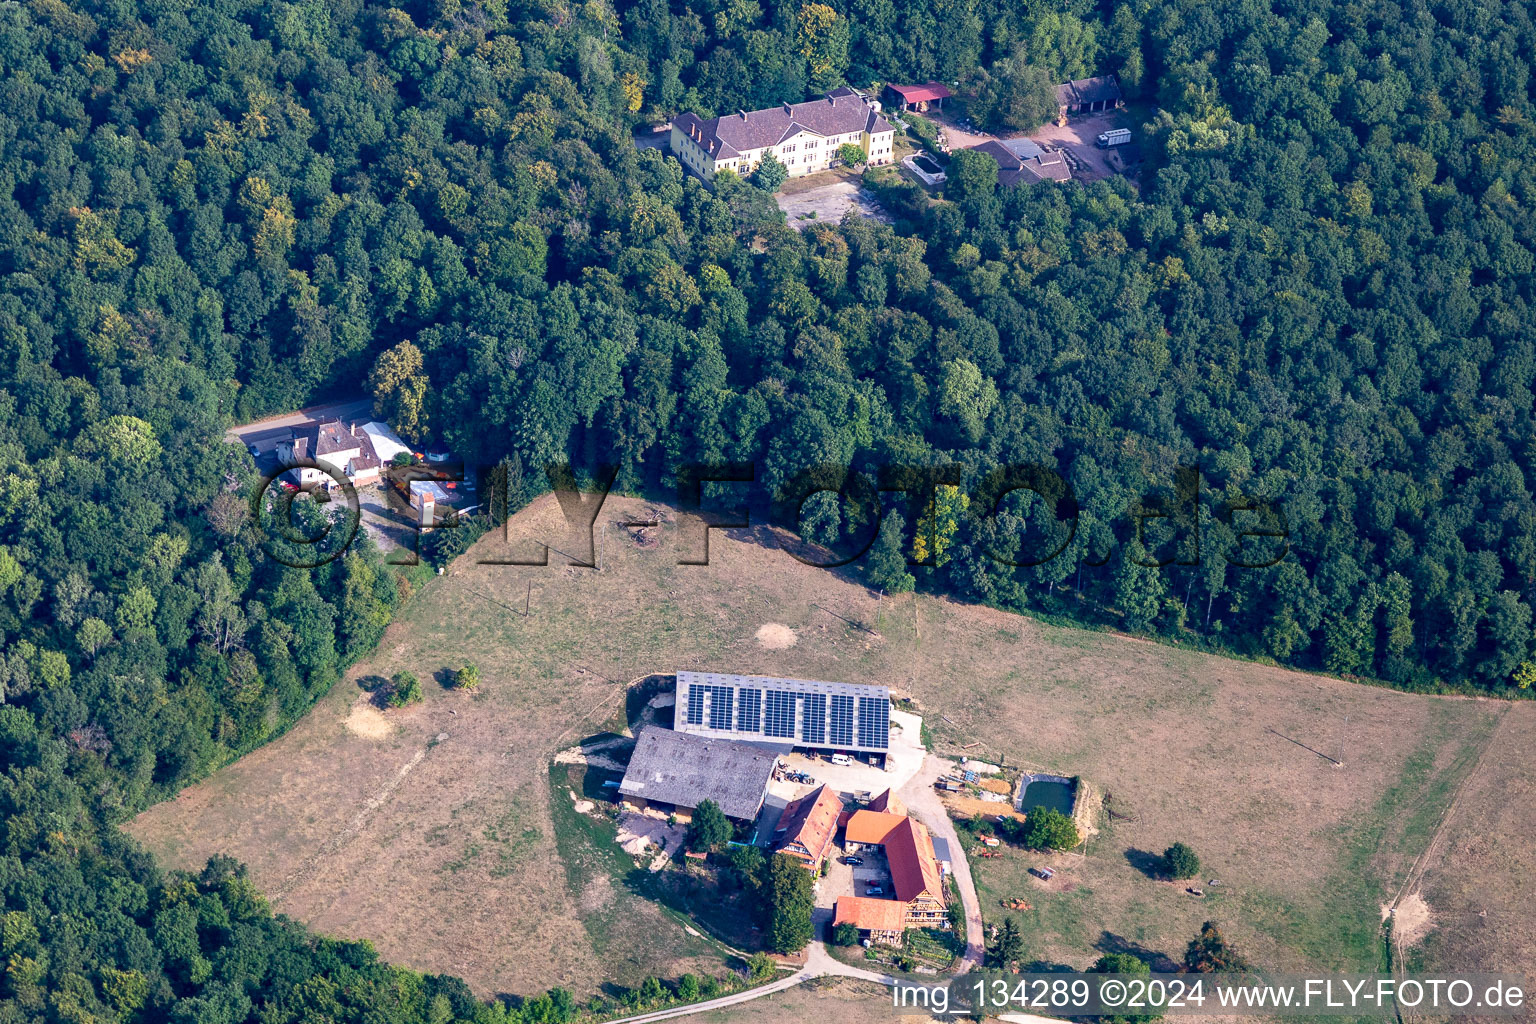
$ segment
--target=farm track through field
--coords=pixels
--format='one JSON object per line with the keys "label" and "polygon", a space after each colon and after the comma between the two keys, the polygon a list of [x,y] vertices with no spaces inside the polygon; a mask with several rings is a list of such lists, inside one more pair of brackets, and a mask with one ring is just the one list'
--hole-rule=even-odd
{"label": "farm track through field", "polygon": [[[1498,737],[1509,718],[1509,712],[1513,705],[1507,705],[1500,714],[1499,720],[1489,732],[1476,761],[1458,786],[1424,848],[1410,867],[1390,906],[1394,914],[1404,900],[1415,892],[1433,853],[1437,851],[1463,797],[1473,781],[1479,776],[1490,751],[1494,749]],[[1387,936],[1388,950],[1395,983],[1400,984],[1406,976],[1405,957],[1397,942],[1396,928],[1389,928]],[[1412,1010],[1406,1015],[1394,995],[1394,1013],[1399,1024],[1404,1024],[1405,1016],[1415,1016]]]}
{"label": "farm track through field", "polygon": [[411,772],[425,757],[430,748],[424,747],[405,763],[382,789],[366,802],[362,809],[352,820],[349,827],[334,834],[322,847],[315,857],[303,863],[299,870],[289,875],[281,887],[271,894],[270,900],[273,905],[278,904],[299,885],[308,880],[328,859],[342,849],[366,827],[371,817],[389,798]]}

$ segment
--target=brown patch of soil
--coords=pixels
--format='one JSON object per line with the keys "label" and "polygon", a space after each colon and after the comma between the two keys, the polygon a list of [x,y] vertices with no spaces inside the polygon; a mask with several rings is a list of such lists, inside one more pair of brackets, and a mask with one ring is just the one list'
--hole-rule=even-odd
{"label": "brown patch of soil", "polygon": [[790,627],[777,623],[767,623],[760,627],[755,634],[755,639],[760,646],[767,649],[784,649],[794,646],[798,639],[796,634]]}

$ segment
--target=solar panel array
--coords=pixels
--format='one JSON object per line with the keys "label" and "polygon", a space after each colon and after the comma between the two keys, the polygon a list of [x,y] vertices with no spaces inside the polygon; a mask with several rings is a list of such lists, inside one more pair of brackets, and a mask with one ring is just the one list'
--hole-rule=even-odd
{"label": "solar panel array", "polygon": [[831,700],[831,716],[829,722],[829,742],[835,746],[848,746],[853,744],[854,734],[854,716],[855,698],[848,695],[832,695]]}
{"label": "solar panel array", "polygon": [[767,738],[807,746],[885,751],[889,744],[889,690],[884,687],[814,681],[708,673],[679,672],[677,676],[681,714],[676,716],[675,727],[682,731],[741,738]]}
{"label": "solar panel array", "polygon": [[743,732],[758,733],[761,728],[761,713],[762,691],[756,688],[743,687],[738,690],[738,705],[736,729]]}
{"label": "solar panel array", "polygon": [[888,699],[880,700],[861,696],[859,700],[859,732],[861,745],[870,745],[872,737],[880,737],[879,747],[884,748],[888,742],[889,728],[889,712],[890,708]]}
{"label": "solar panel array", "polygon": [[709,687],[710,699],[709,722],[711,729],[728,730],[732,728],[732,712],[735,690],[729,687],[719,686]]}
{"label": "solar panel array", "polygon": [[826,708],[827,702],[825,694],[805,694],[802,699],[804,703],[804,713],[801,737],[806,744],[820,745],[826,743]]}
{"label": "solar panel array", "polygon": [[795,725],[795,694],[777,690],[767,690],[766,695],[765,720],[763,730],[764,735],[777,738],[794,738],[796,734]]}
{"label": "solar panel array", "polygon": [[733,706],[735,698],[735,688],[722,685],[702,685],[694,684],[688,690],[686,716],[688,725],[703,725],[707,717],[709,729],[729,731],[733,726]]}

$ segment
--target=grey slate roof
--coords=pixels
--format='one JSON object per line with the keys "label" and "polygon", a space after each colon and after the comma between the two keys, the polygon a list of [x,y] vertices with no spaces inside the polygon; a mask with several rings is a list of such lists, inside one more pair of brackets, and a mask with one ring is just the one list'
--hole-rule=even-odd
{"label": "grey slate roof", "polygon": [[808,130],[822,137],[863,131],[873,133],[892,131],[892,126],[854,90],[838,89],[820,99],[704,120],[691,113],[685,113],[674,119],[674,125],[692,138],[716,159],[736,157],[744,152],[774,146]]}
{"label": "grey slate roof", "polygon": [[622,795],[692,809],[705,799],[714,801],[728,817],[752,821],[761,809],[776,759],[772,753],[750,744],[689,734],[653,726],[641,731],[619,791]]}
{"label": "grey slate roof", "polygon": [[1046,152],[1028,140],[1010,140],[1006,142],[992,140],[975,147],[975,150],[992,156],[999,165],[998,182],[1000,187],[1009,187],[1019,183],[1040,180],[1067,181],[1071,176],[1070,170],[1060,152]]}
{"label": "grey slate roof", "polygon": [[1058,105],[1067,106],[1105,101],[1114,101],[1120,99],[1122,94],[1115,75],[1108,75],[1070,81],[1057,87]]}

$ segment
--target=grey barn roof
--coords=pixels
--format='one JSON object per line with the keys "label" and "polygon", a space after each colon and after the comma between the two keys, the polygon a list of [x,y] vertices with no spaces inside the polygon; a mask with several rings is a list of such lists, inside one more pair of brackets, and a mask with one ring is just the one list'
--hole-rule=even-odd
{"label": "grey barn roof", "polygon": [[850,89],[838,89],[820,99],[703,120],[693,113],[685,113],[674,119],[673,125],[695,140],[714,158],[732,158],[748,151],[774,146],[806,131],[822,136],[838,135],[855,132],[892,132],[892,127],[860,94]]}
{"label": "grey barn roof", "polygon": [[642,730],[619,790],[622,795],[692,809],[705,799],[714,801],[728,817],[744,820],[754,819],[761,808],[776,761],[774,754],[751,744],[689,734],[653,726]]}
{"label": "grey barn roof", "polygon": [[1117,79],[1114,74],[1070,81],[1056,87],[1059,106],[1068,106],[1108,101],[1112,102],[1121,98],[1121,92]]}

